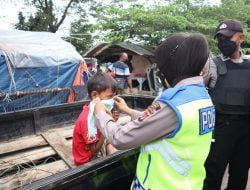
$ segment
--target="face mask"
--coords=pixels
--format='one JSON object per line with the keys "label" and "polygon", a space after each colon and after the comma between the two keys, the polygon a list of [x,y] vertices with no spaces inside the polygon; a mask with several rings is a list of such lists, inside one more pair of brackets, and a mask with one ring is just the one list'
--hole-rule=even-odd
{"label": "face mask", "polygon": [[229,56],[231,55],[236,51],[237,47],[236,43],[234,41],[226,40],[227,41],[222,41],[218,42],[218,47],[221,52],[224,56]]}
{"label": "face mask", "polygon": [[111,111],[114,105],[114,100],[112,99],[108,99],[106,100],[101,100],[101,101],[106,107],[109,111]]}

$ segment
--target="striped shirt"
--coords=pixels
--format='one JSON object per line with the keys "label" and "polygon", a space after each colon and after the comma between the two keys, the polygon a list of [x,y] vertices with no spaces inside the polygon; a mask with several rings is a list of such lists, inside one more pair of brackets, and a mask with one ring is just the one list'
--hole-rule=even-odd
{"label": "striped shirt", "polygon": [[116,77],[120,77],[129,76],[130,74],[129,68],[128,65],[127,66],[124,62],[120,61],[116,61],[118,62],[115,62],[109,65],[108,68],[109,69],[115,73],[116,75]]}

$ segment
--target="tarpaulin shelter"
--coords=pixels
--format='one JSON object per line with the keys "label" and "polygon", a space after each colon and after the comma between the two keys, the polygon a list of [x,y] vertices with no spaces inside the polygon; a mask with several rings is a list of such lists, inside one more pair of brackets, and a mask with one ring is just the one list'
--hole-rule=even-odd
{"label": "tarpaulin shelter", "polygon": [[154,62],[154,54],[152,49],[144,47],[140,45],[126,42],[110,43],[105,42],[99,44],[92,48],[84,54],[84,57],[93,57],[98,59],[98,64],[100,65],[111,62],[114,62],[118,60],[121,53],[124,52],[128,53],[129,59],[128,65],[132,73],[135,74],[131,80],[137,80],[140,84],[139,90],[142,91],[142,84],[144,81],[147,82],[148,90],[154,94],[157,94],[159,90],[162,86],[156,74],[157,71]]}
{"label": "tarpaulin shelter", "polygon": [[82,70],[85,69],[84,59],[79,55],[74,46],[60,38],[60,37],[53,33],[45,32],[32,32],[16,30],[0,30],[0,112],[4,112],[13,111],[41,106],[46,106],[69,102],[74,100],[71,89],[73,85],[82,85],[83,83],[81,77]]}

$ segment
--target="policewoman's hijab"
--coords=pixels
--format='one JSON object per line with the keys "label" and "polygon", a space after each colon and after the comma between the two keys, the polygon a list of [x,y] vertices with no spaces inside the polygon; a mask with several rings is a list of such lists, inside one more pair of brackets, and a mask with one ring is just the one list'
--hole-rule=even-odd
{"label": "policewoman's hijab", "polygon": [[175,33],[170,36],[157,47],[155,54],[156,63],[159,69],[163,76],[172,87],[176,85],[180,81],[187,78],[192,77],[199,76],[207,60],[209,55],[209,51],[207,41],[205,36],[201,34],[192,34],[190,35],[182,33]]}

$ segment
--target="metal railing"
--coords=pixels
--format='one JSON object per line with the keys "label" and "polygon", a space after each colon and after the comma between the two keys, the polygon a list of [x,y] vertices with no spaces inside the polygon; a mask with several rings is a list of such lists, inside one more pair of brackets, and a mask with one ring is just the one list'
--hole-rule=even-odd
{"label": "metal railing", "polygon": [[71,88],[55,88],[51,89],[44,89],[29,91],[17,91],[13,93],[0,93],[0,113],[3,112],[11,112],[20,110],[46,106],[53,105],[61,104],[63,103],[67,103],[69,94],[70,94]]}

